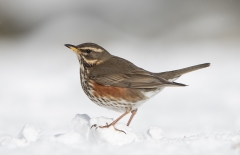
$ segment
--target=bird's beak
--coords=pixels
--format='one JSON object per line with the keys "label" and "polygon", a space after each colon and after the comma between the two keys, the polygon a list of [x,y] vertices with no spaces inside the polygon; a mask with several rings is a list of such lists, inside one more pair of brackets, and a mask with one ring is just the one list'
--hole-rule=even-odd
{"label": "bird's beak", "polygon": [[75,52],[76,53],[80,52],[79,51],[75,45],[67,44],[64,45],[69,48]]}

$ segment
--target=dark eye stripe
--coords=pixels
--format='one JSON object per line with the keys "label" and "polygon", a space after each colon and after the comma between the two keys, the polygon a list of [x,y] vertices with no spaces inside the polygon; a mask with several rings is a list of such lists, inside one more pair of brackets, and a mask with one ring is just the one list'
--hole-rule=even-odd
{"label": "dark eye stripe", "polygon": [[90,53],[91,51],[92,50],[88,49],[84,51],[86,51],[86,53]]}

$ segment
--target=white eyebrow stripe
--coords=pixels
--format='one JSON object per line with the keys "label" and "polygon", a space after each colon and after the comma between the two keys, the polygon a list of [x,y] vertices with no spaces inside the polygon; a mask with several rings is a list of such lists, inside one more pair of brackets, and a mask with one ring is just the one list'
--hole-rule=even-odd
{"label": "white eyebrow stripe", "polygon": [[86,63],[90,64],[94,64],[98,61],[96,60],[88,60],[83,56],[82,58],[84,59]]}
{"label": "white eyebrow stripe", "polygon": [[87,50],[88,49],[93,51],[96,52],[103,52],[103,50],[99,48],[85,47],[84,47],[80,49]]}

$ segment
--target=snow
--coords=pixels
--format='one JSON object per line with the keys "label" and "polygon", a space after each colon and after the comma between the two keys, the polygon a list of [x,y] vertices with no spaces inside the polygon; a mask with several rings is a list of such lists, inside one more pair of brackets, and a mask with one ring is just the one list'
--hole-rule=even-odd
{"label": "snow", "polygon": [[161,128],[159,127],[150,127],[150,128],[147,133],[148,133],[151,138],[154,139],[158,140],[162,138],[163,136],[162,132],[163,132]]}
{"label": "snow", "polygon": [[1,146],[6,146],[10,148],[21,147],[27,146],[33,142],[34,142],[38,139],[40,134],[42,130],[41,129],[37,129],[32,125],[25,125],[21,131],[18,135],[17,137],[3,137],[1,141],[0,142]]}
{"label": "snow", "polygon": [[[119,123],[115,125],[116,128],[125,132],[116,131],[113,126],[111,126],[108,128],[101,128],[98,126],[103,126],[107,124],[105,123],[109,124],[114,120],[109,118],[103,117],[96,117],[98,118],[94,118],[90,119],[88,125],[87,124],[84,128],[90,128],[92,129],[84,133],[86,139],[97,144],[107,143],[109,144],[121,146],[133,142],[137,137],[131,130],[131,128],[122,123]],[[74,119],[74,120],[77,119],[82,118],[82,115],[77,115]],[[80,128],[77,130],[75,131],[80,132],[82,132],[82,129]],[[93,127],[93,125],[96,125],[96,127]],[[78,122],[75,126],[77,125],[78,127]]]}
{"label": "snow", "polygon": [[[72,121],[72,130],[61,134],[53,135],[44,135],[41,129],[38,129],[32,125],[25,125],[17,137],[11,136],[0,136],[0,154],[6,154],[10,155],[15,153],[22,154],[26,152],[28,154],[37,153],[38,150],[44,152],[44,154],[53,154],[57,153],[60,154],[71,153],[72,155],[77,154],[107,154],[105,153],[119,154],[131,152],[131,154],[154,154],[157,152],[167,154],[187,154],[191,155],[198,154],[219,154],[217,155],[226,154],[236,154],[240,153],[240,132],[224,133],[200,133],[196,135],[188,135],[181,137],[170,138],[165,136],[163,130],[159,127],[151,127],[144,133],[140,133],[136,132],[131,128],[120,122],[116,124],[116,128],[117,128],[126,132],[126,134],[116,130],[112,127],[106,128],[98,128],[90,127],[94,124],[100,126],[111,122],[112,118],[101,117],[91,118],[86,114],[77,114]],[[40,150],[44,148],[44,151]]]}

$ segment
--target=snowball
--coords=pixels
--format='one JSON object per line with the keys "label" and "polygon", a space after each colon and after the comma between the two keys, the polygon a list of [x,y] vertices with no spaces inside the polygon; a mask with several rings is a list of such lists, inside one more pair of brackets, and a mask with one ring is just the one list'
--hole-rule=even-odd
{"label": "snowball", "polygon": [[124,131],[124,132],[119,131],[115,130],[113,126],[111,126],[108,128],[100,128],[94,129],[93,127],[90,131],[89,140],[91,140],[93,142],[98,144],[103,143],[109,143],[109,144],[121,146],[132,142],[136,139],[137,139],[137,137],[132,131],[131,133],[131,128],[122,123],[118,123],[114,126],[118,129]]}
{"label": "snowball", "polygon": [[88,137],[88,133],[90,129],[90,117],[86,114],[78,114],[73,118],[72,122],[74,125],[74,127],[75,131],[79,133],[83,138],[87,138]]}
{"label": "snowball", "polygon": [[[77,114],[73,120],[72,122],[73,122],[75,126],[74,128],[76,132],[77,132],[85,138],[88,142],[93,143],[99,144],[104,143],[108,143],[114,145],[119,145],[119,146],[133,142],[137,137],[132,131],[131,133],[131,128],[122,123],[118,123],[114,126],[118,129],[124,131],[124,132],[119,131],[115,130],[113,126],[111,126],[108,128],[101,128],[98,126],[104,126],[113,122],[113,119],[104,117],[91,118],[87,115],[83,114],[84,115],[78,114]],[[92,126],[95,125],[97,126]]]}
{"label": "snowball", "polygon": [[149,134],[152,139],[158,140],[162,138],[163,136],[162,132],[163,134],[163,132],[161,128],[159,127],[150,127],[150,128],[147,133]]}
{"label": "snowball", "polygon": [[10,137],[8,136],[1,138],[0,142],[0,146],[5,146],[9,148],[13,148],[20,147],[28,146],[31,143],[37,141],[39,137],[42,130],[36,128],[32,125],[25,125],[22,129],[20,133],[19,133],[17,137]]}
{"label": "snowball", "polygon": [[28,142],[34,142],[38,139],[40,134],[42,131],[42,130],[36,128],[32,125],[25,125],[21,131],[18,136],[19,139],[23,139],[27,141]]}
{"label": "snowball", "polygon": [[13,138],[11,137],[7,136],[5,137],[1,137],[0,140],[0,146],[4,146],[9,144],[11,142]]}

